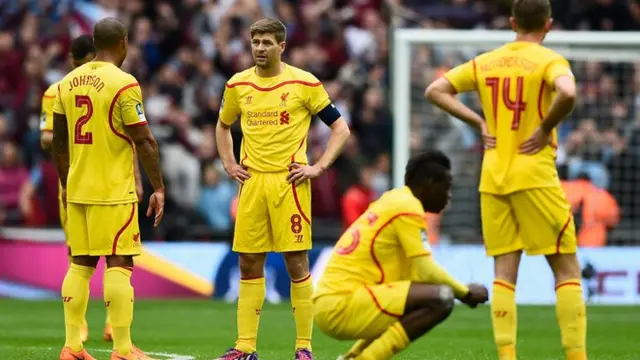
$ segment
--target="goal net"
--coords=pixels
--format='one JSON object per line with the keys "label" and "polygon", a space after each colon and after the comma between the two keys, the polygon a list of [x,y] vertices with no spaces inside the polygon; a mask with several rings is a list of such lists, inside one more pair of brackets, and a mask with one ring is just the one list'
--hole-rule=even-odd
{"label": "goal net", "polygon": [[[640,33],[567,32],[558,31],[548,34],[545,44],[570,60],[578,85],[578,103],[572,115],[559,128],[559,143],[557,163],[561,177],[569,180],[565,186],[578,184],[580,179],[588,178],[590,183],[607,192],[577,186],[565,188],[573,204],[578,231],[597,225],[603,235],[584,236],[580,241],[596,241],[604,238],[609,245],[617,244],[640,245]],[[482,239],[478,186],[483,150],[478,135],[462,122],[445,114],[424,99],[425,87],[449,69],[471,59],[480,53],[493,49],[514,40],[515,34],[511,31],[396,29],[394,33],[392,68],[392,105],[394,116],[394,186],[403,185],[404,166],[411,154],[422,150],[435,148],[444,151],[452,160],[452,171],[454,178],[451,207],[434,221],[440,242],[479,243]],[[460,99],[481,114],[480,104],[476,94],[461,94]]]}

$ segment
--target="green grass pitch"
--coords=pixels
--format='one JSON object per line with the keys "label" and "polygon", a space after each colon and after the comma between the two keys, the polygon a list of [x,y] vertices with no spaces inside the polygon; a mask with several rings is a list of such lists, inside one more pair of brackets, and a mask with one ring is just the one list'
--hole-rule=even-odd
{"label": "green grass pitch", "polygon": [[[155,358],[181,360],[212,359],[232,345],[236,334],[235,305],[209,301],[154,301],[138,300],[136,306],[132,334],[136,344],[145,351],[156,353]],[[0,299],[0,360],[57,359],[64,340],[62,307],[60,301],[25,301]],[[397,359],[470,360],[495,359],[488,305],[472,311],[459,304],[447,321],[399,355]],[[640,334],[640,309],[636,307],[614,307],[592,306],[588,310],[588,347],[590,360],[623,360],[640,359],[640,346],[637,339]],[[519,335],[518,348],[520,360],[563,359],[554,307],[521,307],[519,309]],[[295,328],[289,303],[279,305],[266,305],[262,313],[258,343],[260,359],[268,360],[293,360]],[[97,359],[108,359],[110,345],[101,340],[105,311],[101,302],[90,302],[88,313],[91,337],[86,346]],[[349,347],[351,343],[334,341],[317,330],[314,333],[314,354],[318,360],[333,360]]]}

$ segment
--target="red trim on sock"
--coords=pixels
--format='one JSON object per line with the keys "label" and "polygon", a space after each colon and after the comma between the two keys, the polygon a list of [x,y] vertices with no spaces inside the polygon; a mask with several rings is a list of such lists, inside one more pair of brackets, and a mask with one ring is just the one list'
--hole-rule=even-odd
{"label": "red trim on sock", "polygon": [[257,277],[241,277],[241,280],[247,281],[251,280],[255,280],[260,279],[265,277],[263,276],[259,276]]}
{"label": "red trim on sock", "polygon": [[497,280],[493,282],[493,285],[501,286],[502,287],[512,291],[515,292],[515,290],[516,290],[514,286],[505,282],[499,281],[497,281]]}
{"label": "red trim on sock", "polygon": [[556,286],[556,291],[561,288],[565,286],[574,286],[581,287],[581,283],[576,281],[568,281],[561,283]]}
{"label": "red trim on sock", "polygon": [[291,279],[291,282],[294,283],[301,283],[307,280],[311,277],[311,273],[308,274],[304,277],[302,279],[296,280]]}

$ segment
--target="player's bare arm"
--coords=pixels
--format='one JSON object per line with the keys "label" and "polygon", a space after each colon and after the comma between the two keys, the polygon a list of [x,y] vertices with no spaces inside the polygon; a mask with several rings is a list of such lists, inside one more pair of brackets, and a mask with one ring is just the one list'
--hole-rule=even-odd
{"label": "player's bare arm", "polygon": [[425,92],[425,98],[444,111],[461,120],[479,131],[481,134],[486,148],[495,148],[496,144],[496,138],[489,134],[485,121],[482,117],[463,103],[456,97],[457,92],[453,85],[445,78],[443,77],[436,80],[428,86]]}
{"label": "player's bare arm", "polygon": [[330,125],[332,131],[325,151],[317,163],[312,165],[302,165],[294,163],[290,166],[290,172],[288,175],[287,179],[289,183],[296,183],[297,186],[308,179],[312,179],[319,176],[331,166],[340,153],[346,141],[350,135],[350,130],[345,120],[341,117]]}
{"label": "player's bare arm", "polygon": [[136,192],[138,199],[138,201],[141,201],[142,197],[143,197],[144,193],[141,175],[140,170],[139,161],[136,153],[136,155],[134,158],[134,173],[136,188]]}
{"label": "player's bare arm", "polygon": [[54,113],[53,117],[54,125],[52,140],[52,147],[53,159],[57,169],[62,189],[62,197],[63,203],[66,209],[66,189],[70,163],[69,157],[68,128],[66,116],[62,114]]}
{"label": "player's bare arm", "polygon": [[158,145],[149,128],[147,125],[141,125],[137,126],[125,126],[125,130],[127,134],[133,141],[135,145],[135,150],[140,161],[154,189],[154,193],[151,195],[147,216],[151,216],[155,212],[154,226],[158,226],[162,219],[164,211],[164,197],[165,191],[159,159]]}
{"label": "player's bare arm", "polygon": [[53,139],[53,132],[48,130],[45,130],[41,131],[40,141],[41,147],[44,151],[49,152],[51,151]]}
{"label": "player's bare arm", "polygon": [[231,126],[225,124],[221,121],[218,121],[216,128],[216,141],[219,154],[225,170],[230,177],[242,184],[251,177],[251,176],[245,167],[237,163],[233,150],[233,141],[231,131]]}
{"label": "player's bare arm", "polygon": [[566,75],[557,78],[554,83],[556,95],[547,114],[540,127],[533,133],[531,137],[520,146],[520,153],[529,155],[538,153],[548,144],[550,135],[556,126],[570,115],[574,107],[576,100],[576,87],[574,78],[570,76]]}

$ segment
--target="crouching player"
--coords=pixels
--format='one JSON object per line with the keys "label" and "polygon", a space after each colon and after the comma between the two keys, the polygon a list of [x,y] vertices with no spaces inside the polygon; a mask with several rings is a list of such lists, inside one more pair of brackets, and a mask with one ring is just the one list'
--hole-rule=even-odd
{"label": "crouching player", "polygon": [[466,286],[452,277],[431,258],[426,239],[425,211],[439,213],[444,209],[450,198],[451,179],[449,158],[441,152],[435,151],[417,155],[409,160],[405,174],[405,187],[389,191],[371,205],[368,209],[345,233],[339,240],[314,295],[314,318],[320,329],[331,337],[342,340],[359,340],[342,359],[389,359],[448,317],[454,306],[454,297],[473,307],[488,300],[488,291],[483,285],[471,284]]}

